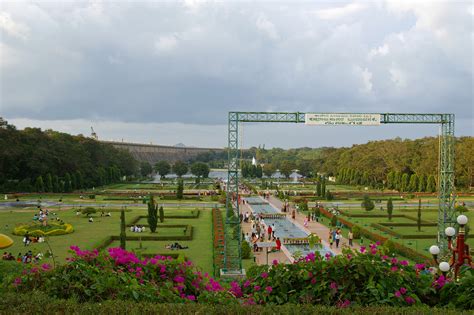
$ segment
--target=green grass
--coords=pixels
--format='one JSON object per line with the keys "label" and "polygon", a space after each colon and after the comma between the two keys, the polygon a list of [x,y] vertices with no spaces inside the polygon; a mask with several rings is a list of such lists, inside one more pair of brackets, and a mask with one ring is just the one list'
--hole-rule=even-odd
{"label": "green grass", "polygon": [[[54,236],[49,238],[49,243],[56,257],[56,261],[62,263],[68,255],[68,250],[71,245],[76,245],[82,248],[91,249],[108,236],[120,234],[120,216],[118,212],[112,212],[112,217],[101,217],[97,213],[94,217],[94,223],[89,223],[87,218],[82,215],[76,217],[75,210],[68,209],[60,212],[56,210],[50,210],[57,213],[60,218],[74,226],[75,231],[71,234],[59,236]],[[212,268],[211,209],[200,209],[201,212],[199,218],[170,219],[166,219],[166,213],[174,212],[183,214],[190,211],[185,209],[170,209],[165,211],[165,220],[164,224],[179,224],[184,225],[188,224],[193,226],[193,240],[188,242],[180,242],[190,247],[190,254],[188,257],[197,265],[210,272]],[[23,245],[21,236],[16,236],[11,233],[16,224],[32,222],[32,218],[36,210],[12,209],[12,210],[0,211],[0,232],[9,236],[14,240],[14,245],[5,250],[12,253],[15,257],[19,254],[31,249],[35,253],[40,252],[45,253],[48,249],[47,243],[33,243],[27,247]],[[126,218],[127,222],[140,215],[147,215],[147,209],[130,209],[126,214]],[[182,229],[172,229],[158,230],[158,235],[183,235]],[[171,240],[166,242],[156,242],[156,248],[161,250]],[[149,230],[145,233],[133,233],[127,230],[127,235],[149,235]],[[45,258],[44,262],[52,262],[51,258]]]}

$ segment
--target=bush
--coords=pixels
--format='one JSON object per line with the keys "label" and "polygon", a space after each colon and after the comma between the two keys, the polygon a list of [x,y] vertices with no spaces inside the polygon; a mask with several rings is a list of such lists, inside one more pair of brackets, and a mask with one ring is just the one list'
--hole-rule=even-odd
{"label": "bush", "polygon": [[98,211],[95,208],[91,207],[87,207],[83,209],[82,210],[82,214],[87,215],[85,216],[89,216],[96,213]]}
{"label": "bush", "polygon": [[95,199],[96,198],[95,194],[91,194],[90,196],[89,194],[89,199]]}
{"label": "bush", "polygon": [[20,225],[14,228],[12,234],[20,236],[24,236],[27,232],[31,237],[50,236],[55,236],[69,234],[74,232],[73,226],[70,224],[62,224],[54,222],[48,224],[48,225],[44,226],[40,223],[36,223],[24,224]]}
{"label": "bush", "polygon": [[360,227],[356,225],[355,224],[352,228],[353,235],[354,239],[359,239],[361,235],[360,232]]}
{"label": "bush", "polygon": [[338,216],[333,216],[331,219],[331,226],[336,226],[337,224],[337,220],[338,222],[337,217]]}
{"label": "bush", "polygon": [[362,209],[363,207],[366,211],[370,211],[374,209],[375,208],[375,204],[374,203],[370,198],[368,195],[364,195],[364,198],[362,204],[361,202]]}
{"label": "bush", "polygon": [[242,259],[246,259],[250,258],[251,254],[251,249],[249,243],[246,241],[242,241],[241,248]]}
{"label": "bush", "polygon": [[396,251],[395,248],[396,247],[394,242],[390,240],[386,240],[383,245],[384,249],[386,254],[390,255],[395,254]]}

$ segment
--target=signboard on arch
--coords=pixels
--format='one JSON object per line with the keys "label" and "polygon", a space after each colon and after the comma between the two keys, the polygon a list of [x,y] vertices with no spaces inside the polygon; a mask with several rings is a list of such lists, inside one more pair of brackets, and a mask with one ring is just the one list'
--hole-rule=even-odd
{"label": "signboard on arch", "polygon": [[366,126],[373,126],[381,124],[381,115],[379,114],[348,113],[305,113],[305,125],[343,125]]}

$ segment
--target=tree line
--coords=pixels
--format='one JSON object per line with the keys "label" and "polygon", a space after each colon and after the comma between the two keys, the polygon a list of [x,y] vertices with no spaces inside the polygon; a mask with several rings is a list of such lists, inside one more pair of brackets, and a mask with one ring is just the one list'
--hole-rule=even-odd
{"label": "tree line", "polygon": [[38,128],[27,128],[18,131],[16,127],[3,120],[0,129],[0,187],[0,191],[5,192],[70,192],[77,189],[85,189],[104,185],[120,181],[123,176],[133,176],[137,170],[137,162],[128,152],[80,135],[75,136],[51,130],[42,131]]}
{"label": "tree line", "polygon": [[[246,155],[255,156],[259,163],[264,164],[263,172],[266,176],[273,174],[278,168],[287,178],[293,169],[297,169],[300,174],[306,177],[315,178],[319,175],[335,176],[340,183],[378,187],[383,187],[405,191],[423,191],[430,192],[436,190],[437,182],[439,151],[439,139],[432,136],[414,140],[397,138],[388,140],[374,141],[350,147],[334,148],[328,147],[314,149],[310,148],[287,149],[275,148],[271,149],[253,148],[247,150]],[[474,137],[460,137],[455,139],[455,184],[458,189],[465,189],[473,185],[474,155]]]}

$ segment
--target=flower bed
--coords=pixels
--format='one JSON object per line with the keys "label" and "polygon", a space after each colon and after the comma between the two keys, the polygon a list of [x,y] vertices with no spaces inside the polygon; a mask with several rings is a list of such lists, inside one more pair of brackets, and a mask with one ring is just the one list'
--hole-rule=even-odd
{"label": "flower bed", "polygon": [[343,255],[322,257],[317,253],[309,255],[291,264],[281,264],[276,261],[270,266],[265,265],[252,267],[247,271],[247,278],[239,282],[234,281],[228,284],[220,283],[208,275],[195,270],[190,262],[181,262],[170,257],[158,256],[139,259],[133,253],[117,248],[111,248],[106,252],[82,250],[75,246],[71,247],[73,255],[67,263],[52,269],[48,264],[28,266],[21,274],[10,274],[4,283],[3,290],[19,294],[26,294],[39,290],[51,298],[71,298],[81,302],[89,302],[109,300],[133,300],[141,302],[180,303],[195,303],[228,305],[309,304],[331,306],[342,308],[353,306],[419,306],[423,304],[431,306],[453,303],[452,307],[467,308],[474,306],[474,292],[471,286],[474,280],[474,270],[464,270],[461,283],[442,277],[435,278],[430,274],[419,273],[424,269],[423,265],[410,266],[408,262],[384,255],[383,250],[375,244],[371,244],[370,248],[361,248],[360,253],[345,249]]}
{"label": "flower bed", "polygon": [[42,225],[41,223],[35,223],[23,224],[17,226],[13,229],[12,233],[15,235],[23,236],[27,234],[27,233],[31,236],[35,237],[46,236],[53,236],[69,234],[74,232],[74,228],[71,224],[51,222],[46,225]]}

